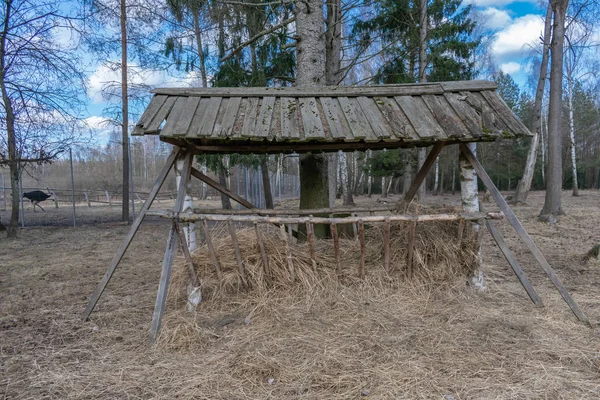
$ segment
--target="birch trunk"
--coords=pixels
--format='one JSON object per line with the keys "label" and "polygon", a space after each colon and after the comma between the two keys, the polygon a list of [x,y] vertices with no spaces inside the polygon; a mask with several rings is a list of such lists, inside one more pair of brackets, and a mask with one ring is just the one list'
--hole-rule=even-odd
{"label": "birch trunk", "polygon": [[126,0],[121,0],[120,5],[121,52],[121,75],[122,125],[122,214],[122,221],[129,222],[129,167],[130,169],[129,156],[128,117],[128,81],[127,72],[128,68],[127,59],[127,35],[126,24],[127,20],[126,7]]}
{"label": "birch trunk", "polygon": [[561,204],[562,182],[562,137],[561,133],[562,107],[563,54],[565,31],[565,18],[568,0],[554,0],[553,5],[553,31],[551,47],[550,97],[549,104],[548,129],[548,165],[546,191],[544,206],[540,214],[540,219],[552,221],[548,218],[564,214]]}
{"label": "birch trunk", "polygon": [[573,78],[570,73],[567,78],[568,82],[568,89],[569,91],[568,96],[569,118],[569,131],[571,154],[571,159],[573,179],[572,196],[579,196],[578,187],[577,165],[576,158],[575,135],[574,117],[573,100]]}
{"label": "birch trunk", "polygon": [[[549,4],[547,9],[543,40],[542,59],[540,69],[533,110],[532,111],[531,130],[534,135],[531,141],[523,174],[523,176],[519,182],[513,200],[514,203],[525,203],[532,184],[540,138],[542,107],[548,64],[550,39],[552,30],[552,6]],[[542,176],[544,167],[542,162]]]}
{"label": "birch trunk", "polygon": [[367,161],[368,165],[367,178],[367,194],[368,198],[371,198],[372,194],[372,190],[373,178],[371,172],[371,163],[370,163],[372,155],[372,151],[371,150],[367,150]]}
{"label": "birch trunk", "polygon": [[[461,191],[461,200],[463,211],[467,213],[475,213],[479,212],[479,204],[477,180],[477,176],[475,171],[471,164],[465,158],[460,152],[459,160]],[[485,290],[485,283],[482,269],[482,255],[480,243],[478,241],[476,250],[477,252],[476,267],[473,275],[470,280],[471,286],[478,290]],[[476,235],[482,227],[478,223],[473,223],[473,228]],[[468,146],[472,152],[476,155],[476,143],[469,143]]]}

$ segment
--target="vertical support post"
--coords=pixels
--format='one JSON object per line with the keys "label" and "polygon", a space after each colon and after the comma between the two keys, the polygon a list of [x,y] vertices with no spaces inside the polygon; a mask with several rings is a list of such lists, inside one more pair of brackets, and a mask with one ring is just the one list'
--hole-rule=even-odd
{"label": "vertical support post", "polygon": [[55,208],[59,208],[58,201],[58,197],[55,190],[52,190],[51,192],[54,202]]}
{"label": "vertical support post", "polygon": [[[183,226],[183,231],[189,248],[191,252],[195,251],[197,247],[196,225],[192,222],[186,222],[182,224]],[[185,165],[186,157],[182,156],[177,159],[175,167],[176,186],[178,190],[182,182],[182,176]],[[181,212],[189,212],[193,211],[193,200],[190,194],[190,189],[191,183],[188,179],[185,189],[185,198],[183,203]]]}
{"label": "vertical support post", "polygon": [[337,273],[338,279],[341,279],[342,275],[342,268],[341,263],[340,256],[339,237],[337,229],[337,225],[333,222],[331,225],[331,231],[333,239],[334,245],[334,249],[335,257],[337,268]]}
{"label": "vertical support post", "polygon": [[[18,194],[20,199],[21,223],[22,228],[26,227],[25,226],[24,213],[23,188],[22,185],[22,171],[21,164],[19,161],[18,165],[19,169],[19,192]],[[35,204],[33,208],[35,212]]]}
{"label": "vertical support post", "polygon": [[[176,231],[175,221],[174,220],[168,236],[165,254],[163,260],[161,274],[158,291],[153,314],[150,332],[150,344],[154,343],[160,330],[165,305],[167,296],[170,277],[172,269],[172,265],[178,241]],[[185,191],[190,177],[193,155],[192,151],[185,153],[185,160],[182,181],[177,193],[177,197],[173,211],[177,214],[181,212],[185,196]]]}
{"label": "vertical support post", "polygon": [[112,260],[109,268],[91,296],[87,306],[83,314],[83,319],[87,320],[115,271],[142,222],[146,212],[150,207],[168,174],[179,152],[179,148],[175,147],[173,150],[149,194],[147,199],[138,215],[132,225],[128,234],[123,241]]}
{"label": "vertical support post", "polygon": [[103,191],[105,192],[106,199],[110,207],[112,205],[110,196],[108,190]]}
{"label": "vertical support post", "polygon": [[413,277],[413,267],[414,249],[415,237],[417,221],[415,220],[410,223],[408,235],[407,250],[407,278],[410,279]]}
{"label": "vertical support post", "polygon": [[287,233],[285,224],[281,224],[280,227],[280,233],[285,246],[286,252],[286,257],[291,281],[294,282],[296,278],[296,276],[292,258],[291,250],[289,244],[288,234]]}
{"label": "vertical support post", "polygon": [[310,257],[313,269],[313,271],[316,271],[317,267],[315,252],[315,245],[314,226],[313,224],[310,220],[307,224],[307,234],[308,238],[309,248]]}
{"label": "vertical support post", "polygon": [[69,148],[70,166],[71,186],[73,187],[71,188],[72,194],[72,206],[73,224],[74,228],[76,225],[76,220],[75,199],[74,178],[73,165],[72,150],[73,149]]}
{"label": "vertical support post", "polygon": [[360,279],[365,279],[365,268],[366,248],[364,230],[364,222],[361,220],[359,220],[358,223],[359,238],[360,242],[361,254],[361,260],[360,264],[359,275]]}
{"label": "vertical support post", "polygon": [[132,210],[132,218],[135,219],[135,211],[134,190],[133,171],[133,167],[134,163],[132,157],[131,149],[132,145],[127,146],[128,150],[129,170],[130,192],[130,198]]}
{"label": "vertical support post", "polygon": [[572,311],[580,321],[589,323],[589,320],[568,292],[533,240],[526,231],[516,216],[490,178],[476,157],[466,145],[460,144],[460,150],[473,167],[505,216],[508,221],[519,235],[524,243],[534,256],[544,271],[550,279]]}
{"label": "vertical support post", "polygon": [[91,203],[88,192],[87,191],[83,191],[86,202],[88,205],[88,207],[91,207]]}
{"label": "vertical support post", "polygon": [[384,267],[386,271],[390,271],[390,230],[391,230],[390,226],[390,222],[389,218],[386,218],[384,222]]}

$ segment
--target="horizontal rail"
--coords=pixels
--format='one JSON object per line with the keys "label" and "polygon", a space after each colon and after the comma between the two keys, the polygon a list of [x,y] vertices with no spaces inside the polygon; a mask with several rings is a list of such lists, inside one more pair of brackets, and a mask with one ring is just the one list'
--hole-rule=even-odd
{"label": "horizontal rail", "polygon": [[348,207],[330,208],[308,209],[297,209],[293,210],[277,209],[256,209],[235,210],[213,209],[209,209],[193,208],[193,214],[202,214],[209,215],[213,214],[222,215],[257,215],[262,216],[285,215],[303,215],[307,216],[321,214],[338,214],[360,212],[389,212],[396,211],[398,208],[391,206],[382,206],[378,207]]}
{"label": "horizontal rail", "polygon": [[407,221],[423,222],[436,221],[474,221],[482,219],[503,219],[503,213],[451,214],[415,215],[401,214],[403,215],[380,216],[371,216],[353,217],[335,218],[313,217],[278,217],[231,215],[212,215],[188,213],[184,213],[176,214],[170,211],[150,210],[145,214],[164,218],[168,218],[183,222],[193,222],[202,220],[224,222],[224,221],[254,223],[277,224],[304,224],[308,223],[319,224],[344,224],[361,222],[366,223],[384,222],[388,221],[392,222]]}

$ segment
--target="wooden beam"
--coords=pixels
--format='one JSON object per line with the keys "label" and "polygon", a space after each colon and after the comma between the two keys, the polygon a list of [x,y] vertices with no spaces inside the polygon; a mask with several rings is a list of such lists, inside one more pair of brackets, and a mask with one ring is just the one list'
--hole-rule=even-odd
{"label": "wooden beam", "polygon": [[133,223],[128,234],[124,239],[112,260],[106,273],[92,294],[82,316],[84,320],[88,319],[96,304],[102,294],[134,237],[140,226],[145,216],[173,165],[181,149],[175,147],[172,151],[151,190],[146,201]]}
{"label": "wooden beam", "polygon": [[182,252],[186,261],[188,268],[188,272],[190,276],[190,280],[194,288],[199,286],[197,274],[197,269],[195,263],[194,263],[190,253],[186,238],[179,224],[175,220],[175,228]]}
{"label": "wooden beam", "polygon": [[191,175],[212,187],[221,193],[225,195],[247,208],[252,209],[256,208],[253,204],[243,198],[220,184],[198,170],[192,167],[191,171]]}
{"label": "wooden beam", "polygon": [[359,220],[358,223],[359,238],[361,251],[361,258],[359,270],[359,278],[364,280],[365,278],[365,267],[366,249],[364,229],[364,222],[361,220]]}
{"label": "wooden beam", "polygon": [[554,285],[572,311],[580,321],[589,323],[589,320],[571,296],[543,255],[533,240],[526,231],[499,191],[495,186],[483,167],[469,148],[464,144],[460,144],[460,150],[473,167],[484,184],[509,222],[521,238],[524,243],[534,256]]}
{"label": "wooden beam", "polygon": [[500,249],[515,274],[526,291],[529,297],[536,306],[543,307],[542,301],[529,281],[524,271],[515,256],[507,245],[502,236],[491,221],[486,220],[486,225],[490,233]]}
{"label": "wooden beam", "polygon": [[[158,290],[151,324],[149,345],[154,344],[160,331],[162,319],[168,291],[168,287],[178,240],[176,230],[176,225],[172,224],[171,228],[168,235],[167,244],[163,260]],[[178,213],[182,211],[193,161],[193,153],[189,152],[185,154],[184,166],[174,208],[174,212]]]}
{"label": "wooden beam", "polygon": [[445,142],[436,142],[427,157],[423,165],[416,175],[415,179],[412,183],[403,200],[406,207],[413,199],[422,183],[425,179],[430,169],[435,162],[436,159],[445,145]]}
{"label": "wooden beam", "polygon": [[390,270],[390,239],[391,231],[390,220],[391,219],[387,218],[384,221],[384,239],[383,237],[384,243],[384,266],[385,270],[389,272]]}
{"label": "wooden beam", "polygon": [[417,223],[418,222],[414,221],[410,224],[409,228],[407,244],[407,269],[406,274],[408,279],[412,279],[413,275],[413,262],[416,227]]}

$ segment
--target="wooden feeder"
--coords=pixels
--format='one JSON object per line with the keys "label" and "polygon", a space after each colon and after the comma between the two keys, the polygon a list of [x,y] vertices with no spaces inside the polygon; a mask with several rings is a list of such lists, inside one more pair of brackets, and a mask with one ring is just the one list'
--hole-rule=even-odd
{"label": "wooden feeder", "polygon": [[[205,153],[294,153],[369,150],[432,146],[430,153],[404,198],[404,204],[409,204],[444,146],[459,145],[460,151],[472,166],[508,221],[534,256],[579,320],[588,322],[587,317],[574,301],[549,264],[508,205],[474,154],[465,143],[513,139],[532,135],[497,94],[495,84],[487,81],[466,81],[397,85],[303,88],[177,88],[154,89],[154,95],[131,135],[159,135],[161,141],[171,144],[173,148],[146,201],[114,257],[105,275],[91,296],[83,315],[87,320],[146,215],[159,215],[173,221],[168,238],[149,338],[152,344],[159,333],[173,261],[178,244],[182,247],[191,278],[196,280],[193,263],[179,224],[199,220],[205,232],[207,244],[217,275],[221,274],[219,260],[213,248],[207,221],[226,221],[235,248],[237,241],[232,222],[254,223],[264,269],[270,268],[258,224],[277,224],[286,245],[292,224],[306,224],[311,257],[315,261],[313,224],[329,224],[332,230],[338,274],[341,274],[337,224],[354,223],[362,254],[358,275],[364,278],[364,223],[382,223],[384,227],[384,265],[390,269],[389,230],[391,221],[409,221],[407,257],[408,274],[412,273],[412,263],[415,226],[422,221],[459,221],[458,241],[465,221],[478,221],[485,224],[532,301],[539,307],[542,303],[515,257],[492,222],[498,215],[491,214],[389,215],[373,215],[391,209],[382,207],[369,209],[349,208],[306,210],[258,210],[248,201],[192,167],[193,155]],[[193,176],[246,207],[249,211],[201,210],[182,213],[188,183]],[[148,210],[177,159],[183,166],[174,209],[170,211]],[[343,218],[312,217],[319,214],[354,213],[363,211],[372,215]],[[245,273],[238,247],[235,253],[242,282]],[[288,256],[289,275],[293,281],[295,274],[292,258]]]}

